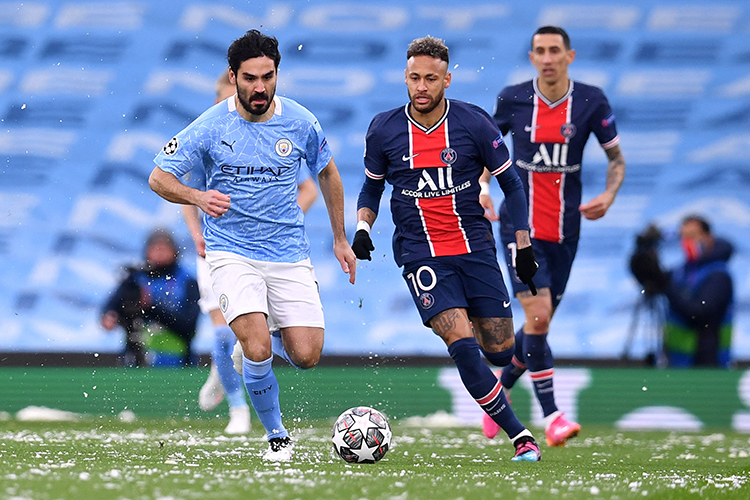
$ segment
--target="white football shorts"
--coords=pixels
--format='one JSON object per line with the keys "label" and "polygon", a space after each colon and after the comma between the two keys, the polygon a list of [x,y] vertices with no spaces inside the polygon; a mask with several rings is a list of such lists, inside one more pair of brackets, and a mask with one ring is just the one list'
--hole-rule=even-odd
{"label": "white football shorts", "polygon": [[202,256],[197,256],[196,263],[196,277],[199,289],[200,297],[198,302],[201,310],[204,314],[207,314],[214,310],[219,309],[219,302],[217,296],[214,294],[212,284],[208,262]]}
{"label": "white football shorts", "polygon": [[214,294],[218,297],[219,306],[227,322],[230,323],[240,315],[255,312],[262,312],[267,316],[270,332],[286,327],[299,326],[325,328],[323,310],[313,267],[309,258],[295,263],[285,263],[258,261],[228,252],[220,251],[207,252],[206,259],[209,265]]}

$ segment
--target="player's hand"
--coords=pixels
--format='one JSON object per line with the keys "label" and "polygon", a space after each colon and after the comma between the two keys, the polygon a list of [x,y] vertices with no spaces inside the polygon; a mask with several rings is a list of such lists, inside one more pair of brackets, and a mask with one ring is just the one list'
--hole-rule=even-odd
{"label": "player's hand", "polygon": [[206,257],[205,248],[206,246],[205,241],[202,235],[199,235],[194,238],[194,241],[196,252],[199,256],[204,258]]}
{"label": "player's hand", "polygon": [[351,247],[357,259],[364,260],[371,260],[371,252],[375,249],[368,232],[364,229],[359,229],[355,234]]}
{"label": "player's hand", "polygon": [[499,219],[494,209],[493,202],[490,195],[484,194],[479,194],[479,201],[481,205],[484,209],[484,214],[487,219],[491,221],[498,221]]}
{"label": "player's hand", "polygon": [[517,249],[515,265],[516,274],[521,282],[529,286],[532,295],[537,296],[537,290],[533,280],[533,277],[536,273],[539,266],[535,258],[532,246]]}
{"label": "player's hand", "polygon": [[215,190],[210,190],[201,193],[197,204],[207,215],[214,217],[218,217],[227,212],[230,205],[230,196]]}
{"label": "player's hand", "polygon": [[604,191],[606,192],[600,194],[587,203],[583,204],[579,206],[579,211],[587,220],[595,220],[604,216],[614,201],[614,197],[611,193]]}
{"label": "player's hand", "polygon": [[344,272],[349,274],[349,280],[351,284],[355,284],[356,266],[356,257],[354,252],[346,239],[342,238],[343,239],[334,241],[334,254],[339,261]]}

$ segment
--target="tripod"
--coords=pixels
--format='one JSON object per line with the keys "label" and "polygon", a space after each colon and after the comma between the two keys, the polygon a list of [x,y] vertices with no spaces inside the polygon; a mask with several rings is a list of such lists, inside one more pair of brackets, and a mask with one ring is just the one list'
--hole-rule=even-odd
{"label": "tripod", "polygon": [[646,356],[645,360],[650,366],[665,367],[667,363],[663,343],[663,328],[665,317],[664,307],[658,296],[644,291],[636,302],[631,318],[628,334],[621,356],[621,360],[632,359],[631,352],[635,340],[640,329],[646,348],[650,350]]}

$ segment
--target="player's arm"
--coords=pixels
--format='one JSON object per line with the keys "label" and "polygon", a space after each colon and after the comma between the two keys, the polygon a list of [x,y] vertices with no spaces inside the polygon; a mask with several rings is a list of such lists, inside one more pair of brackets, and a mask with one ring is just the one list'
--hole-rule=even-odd
{"label": "player's arm", "polygon": [[365,152],[364,156],[365,172],[365,179],[359,194],[357,204],[357,230],[352,244],[352,248],[357,258],[361,260],[371,260],[371,252],[375,249],[370,236],[370,231],[377,217],[381,198],[385,188],[385,183],[388,161],[387,157],[383,152],[378,136],[378,132],[382,126],[379,115],[372,120],[365,138]]}
{"label": "player's arm", "polygon": [[165,171],[156,166],[150,175],[149,180],[149,185],[151,189],[163,198],[173,203],[196,205],[209,215],[213,217],[218,217],[226,213],[230,205],[230,197],[216,190],[202,191],[189,187],[180,182],[174,174]]}
{"label": "player's arm", "polygon": [[533,279],[538,267],[531,244],[529,230],[527,201],[522,182],[516,171],[509,166],[495,176],[505,196],[506,202],[515,232],[517,248],[515,266],[517,276],[521,281],[529,286],[532,295],[538,295]]}
{"label": "player's arm", "polygon": [[605,191],[597,196],[587,203],[581,205],[579,208],[580,213],[589,220],[595,220],[604,216],[613,203],[623,181],[625,176],[626,167],[624,157],[619,145],[615,145],[605,150],[609,160],[607,170]]}
{"label": "player's arm", "polygon": [[490,195],[490,181],[492,176],[489,171],[485,168],[479,180],[480,190],[479,201],[485,212],[485,217],[491,221],[496,221],[500,219],[495,211],[493,201]]}
{"label": "player's arm", "polygon": [[344,272],[348,273],[350,283],[355,283],[356,263],[356,258],[346,238],[344,222],[344,199],[343,184],[338,170],[332,158],[327,165],[318,175],[319,186],[328,212],[334,239],[334,254],[339,261]]}
{"label": "player's arm", "polygon": [[307,179],[298,185],[297,200],[298,205],[299,205],[304,213],[306,213],[318,197],[318,190],[314,181],[308,177]]}
{"label": "player's arm", "polygon": [[202,257],[205,257],[205,241],[202,232],[202,225],[199,212],[197,207],[193,205],[181,205],[181,212],[184,220],[195,246],[197,254]]}

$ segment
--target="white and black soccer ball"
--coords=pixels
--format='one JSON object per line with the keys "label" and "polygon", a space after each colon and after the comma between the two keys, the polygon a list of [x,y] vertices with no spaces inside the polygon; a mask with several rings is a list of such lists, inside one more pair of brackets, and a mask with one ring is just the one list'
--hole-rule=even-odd
{"label": "white and black soccer ball", "polygon": [[384,457],[391,445],[392,433],[387,417],[378,410],[365,406],[361,406],[348,409],[340,415],[333,426],[332,439],[334,450],[339,457],[349,463],[375,463]]}

